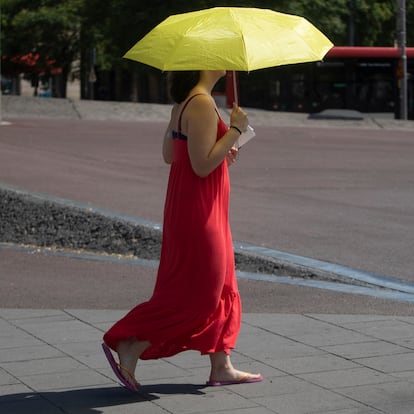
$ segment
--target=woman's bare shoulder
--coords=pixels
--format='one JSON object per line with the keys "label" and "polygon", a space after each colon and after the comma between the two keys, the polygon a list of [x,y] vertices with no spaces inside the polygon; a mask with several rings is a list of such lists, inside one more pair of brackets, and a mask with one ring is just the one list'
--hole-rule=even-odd
{"label": "woman's bare shoulder", "polygon": [[214,112],[215,104],[213,99],[210,95],[206,94],[199,94],[194,96],[188,106],[188,114],[192,114],[196,115],[198,114],[202,115],[202,114],[206,115],[210,113],[210,112]]}

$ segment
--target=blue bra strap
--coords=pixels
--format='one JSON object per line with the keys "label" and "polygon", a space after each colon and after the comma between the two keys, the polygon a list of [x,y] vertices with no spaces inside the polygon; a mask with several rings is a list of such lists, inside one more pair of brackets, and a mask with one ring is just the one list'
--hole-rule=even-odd
{"label": "blue bra strap", "polygon": [[181,133],[182,132],[178,132],[174,130],[173,129],[172,134],[173,139],[181,139],[181,140],[185,141],[187,140],[187,136]]}

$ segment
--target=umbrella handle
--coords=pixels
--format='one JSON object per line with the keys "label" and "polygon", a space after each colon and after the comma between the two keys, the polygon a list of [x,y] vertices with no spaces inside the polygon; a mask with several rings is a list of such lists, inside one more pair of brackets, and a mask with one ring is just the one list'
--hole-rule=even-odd
{"label": "umbrella handle", "polygon": [[238,99],[237,84],[236,75],[236,71],[233,71],[233,87],[234,101],[238,106]]}

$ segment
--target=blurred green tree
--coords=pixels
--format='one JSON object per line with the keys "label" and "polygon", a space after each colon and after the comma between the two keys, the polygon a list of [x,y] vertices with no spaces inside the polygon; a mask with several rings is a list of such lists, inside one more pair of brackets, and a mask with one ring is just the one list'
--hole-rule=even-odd
{"label": "blurred green tree", "polygon": [[[78,59],[80,43],[80,24],[79,7],[83,0],[1,0],[1,22],[2,30],[1,34],[2,52],[2,72],[12,71],[16,69],[22,70],[34,78],[38,77],[42,73],[47,75],[53,70],[60,73],[60,81],[56,86],[55,96],[65,97],[67,80],[72,68],[72,64]],[[27,56],[31,57],[30,65],[24,63]]]}
{"label": "blurred green tree", "polygon": [[[311,0],[298,0],[293,2],[286,0],[195,0],[191,2],[184,0],[167,1],[155,0],[148,2],[141,0],[1,0],[1,18],[2,74],[9,74],[24,71],[32,76],[56,68],[60,68],[62,83],[56,96],[66,96],[66,82],[71,71],[82,79],[83,84],[82,91],[86,90],[95,65],[101,72],[111,72],[115,91],[113,98],[138,100],[139,82],[148,83],[160,76],[156,70],[122,59],[125,52],[151,29],[169,15],[218,6],[260,7],[304,16],[329,37],[335,45],[392,46],[396,40],[396,19],[399,0]],[[414,45],[414,2],[407,2],[407,45]],[[38,57],[34,62],[30,60],[31,65],[13,57],[29,55]],[[123,93],[126,77],[128,86],[132,91],[131,96],[125,97]],[[74,71],[74,62],[80,64]]]}

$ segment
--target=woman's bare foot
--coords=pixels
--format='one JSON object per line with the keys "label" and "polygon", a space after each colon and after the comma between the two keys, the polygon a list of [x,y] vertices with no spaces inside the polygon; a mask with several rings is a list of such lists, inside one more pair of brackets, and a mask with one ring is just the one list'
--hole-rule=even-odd
{"label": "woman's bare foot", "polygon": [[219,352],[210,355],[211,365],[210,379],[208,383],[211,385],[222,385],[236,383],[260,382],[263,378],[261,374],[254,374],[238,370],[234,368],[230,360],[230,356],[223,352]]}
{"label": "woman's bare foot", "polygon": [[127,340],[121,341],[118,343],[116,351],[117,351],[119,358],[119,364],[122,374],[127,381],[136,386],[140,386],[135,377],[135,372],[138,360],[140,356],[144,351],[150,344],[149,342],[145,341],[137,341],[135,337]]}

